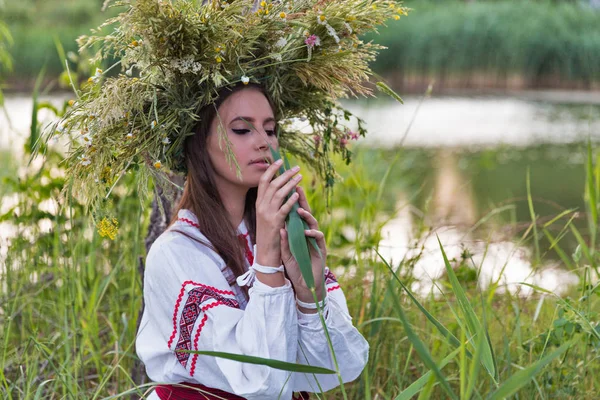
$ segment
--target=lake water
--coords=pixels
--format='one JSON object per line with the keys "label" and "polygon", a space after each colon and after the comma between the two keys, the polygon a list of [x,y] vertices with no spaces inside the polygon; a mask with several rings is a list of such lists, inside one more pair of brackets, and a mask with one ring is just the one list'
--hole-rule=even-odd
{"label": "lake water", "polygon": [[[565,143],[580,142],[588,137],[595,141],[600,137],[600,93],[527,92],[516,95],[460,95],[428,98],[424,100],[419,96],[406,96],[403,104],[377,100],[344,103],[352,112],[365,120],[370,135],[358,142],[364,146],[392,148],[400,144],[406,148],[424,151],[429,161],[424,168],[433,193],[429,222],[433,229],[424,238],[413,237],[415,216],[406,205],[408,193],[398,193],[398,215],[384,227],[381,249],[384,256],[396,262],[414,255],[414,241],[418,239],[423,251],[413,273],[419,280],[412,289],[424,295],[433,289],[431,282],[445,272],[436,236],[440,237],[450,258],[458,258],[467,247],[473,255],[471,265],[479,271],[479,285],[486,286],[492,281],[501,281],[501,289],[525,295],[531,294],[532,289],[519,283],[526,282],[561,293],[577,281],[577,277],[561,269],[558,263],[550,262],[540,268],[532,267],[531,247],[516,244],[515,239],[505,236],[490,241],[476,236],[469,228],[479,220],[490,206],[511,198],[522,200],[515,201],[514,216],[519,220],[527,220],[528,208],[524,198],[526,170],[531,172],[533,193],[540,198],[556,202],[563,208],[582,207],[584,153],[580,146],[568,147]],[[11,149],[18,158],[28,134],[32,105],[29,96],[9,95],[6,99],[6,108],[10,121],[3,112],[0,116],[0,149]],[[58,106],[69,99],[68,95],[43,98]],[[543,209],[544,202],[540,201],[539,213],[559,214],[556,208]],[[0,226],[3,238],[10,236],[10,228]],[[0,207],[4,211],[11,203],[5,201]]]}

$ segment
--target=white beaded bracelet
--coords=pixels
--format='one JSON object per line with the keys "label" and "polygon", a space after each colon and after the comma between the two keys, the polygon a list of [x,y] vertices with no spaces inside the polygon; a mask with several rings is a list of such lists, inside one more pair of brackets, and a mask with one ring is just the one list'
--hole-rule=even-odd
{"label": "white beaded bracelet", "polygon": [[[317,309],[317,303],[310,303],[304,302],[300,300],[296,297],[296,301],[299,306],[304,308],[307,309]],[[327,296],[325,296],[318,304],[319,308],[323,309],[327,303]]]}
{"label": "white beaded bracelet", "polygon": [[[279,267],[270,267],[261,265],[256,262],[256,257],[255,255],[254,261],[252,266],[250,266],[248,271],[236,279],[237,284],[241,287],[248,285],[254,282],[256,275],[256,271],[267,274],[272,274],[284,271],[284,265],[280,265]],[[256,245],[254,245],[254,254],[256,255]]]}

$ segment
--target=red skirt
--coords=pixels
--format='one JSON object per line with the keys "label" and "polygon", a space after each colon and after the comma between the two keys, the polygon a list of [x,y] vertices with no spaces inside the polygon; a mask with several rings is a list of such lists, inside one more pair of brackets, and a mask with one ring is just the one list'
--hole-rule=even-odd
{"label": "red skirt", "polygon": [[[223,399],[232,400],[244,400],[244,398],[218,389],[210,388],[200,384],[186,383],[182,383],[179,385],[160,385],[155,388],[155,391],[161,400],[219,400]],[[308,400],[310,397],[307,392],[299,392],[293,394],[293,400]]]}

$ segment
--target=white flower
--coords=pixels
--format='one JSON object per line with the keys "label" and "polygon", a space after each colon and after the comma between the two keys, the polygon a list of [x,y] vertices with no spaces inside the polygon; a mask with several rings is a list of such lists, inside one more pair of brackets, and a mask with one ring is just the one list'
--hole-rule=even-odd
{"label": "white flower", "polygon": [[327,23],[325,23],[325,26],[330,36],[332,36],[336,42],[337,43],[341,42],[335,30],[332,26]]}
{"label": "white flower", "polygon": [[249,83],[250,79],[249,77],[244,75],[244,76],[241,77],[241,80],[244,85],[247,85]]}
{"label": "white flower", "polygon": [[323,25],[327,23],[327,21],[325,15],[321,14],[322,15],[317,16],[317,23],[321,25]]}
{"label": "white flower", "polygon": [[282,54],[280,53],[275,53],[271,55],[273,59],[274,59],[279,62],[283,61],[282,60]]}
{"label": "white flower", "polygon": [[134,65],[133,65],[125,72],[126,76],[131,77],[133,75],[133,71]]}
{"label": "white flower", "polygon": [[64,122],[59,123],[56,130],[60,133],[63,133],[65,131],[66,127],[66,122],[62,121]]}
{"label": "white flower", "polygon": [[154,129],[156,127],[157,123],[155,120],[151,122],[151,129]]}
{"label": "white flower", "polygon": [[87,132],[83,133],[82,131],[82,134],[80,138],[80,142],[85,145],[89,147],[92,145],[92,139],[91,135]]}
{"label": "white flower", "polygon": [[133,138],[133,132],[129,132],[126,136],[127,141],[128,140]]}
{"label": "white flower", "polygon": [[166,145],[170,144],[171,142],[169,138],[168,137],[164,137],[162,141],[163,144]]}
{"label": "white flower", "polygon": [[91,159],[88,157],[84,155],[83,155],[79,157],[80,161],[80,162],[83,166],[87,166],[91,164]]}
{"label": "white flower", "polygon": [[275,43],[275,47],[280,48],[284,48],[287,43],[287,39],[283,37],[282,37]]}
{"label": "white flower", "polygon": [[193,56],[187,56],[187,57],[179,59],[172,60],[170,64],[172,68],[182,73],[187,73],[191,72],[193,73],[197,73],[201,70],[202,66],[199,62],[195,62]]}

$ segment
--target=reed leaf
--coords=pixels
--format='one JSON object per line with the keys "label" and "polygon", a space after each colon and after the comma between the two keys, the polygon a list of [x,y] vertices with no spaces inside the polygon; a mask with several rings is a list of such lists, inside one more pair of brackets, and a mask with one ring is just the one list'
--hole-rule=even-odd
{"label": "reed leaf", "polygon": [[245,363],[268,366],[277,369],[293,372],[308,373],[331,374],[335,374],[337,372],[326,368],[300,364],[291,363],[278,360],[270,359],[259,357],[237,354],[224,352],[206,351],[178,350],[177,351],[186,353],[204,355],[228,359]]}

